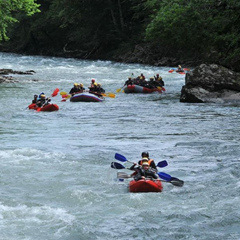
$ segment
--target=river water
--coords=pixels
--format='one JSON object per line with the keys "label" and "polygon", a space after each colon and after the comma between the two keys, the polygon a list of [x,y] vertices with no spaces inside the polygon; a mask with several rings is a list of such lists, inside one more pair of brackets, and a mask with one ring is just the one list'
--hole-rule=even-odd
{"label": "river water", "polygon": [[[239,123],[240,105],[235,103],[221,104],[191,104],[179,102],[181,88],[184,84],[184,76],[174,73],[168,73],[169,67],[157,67],[135,64],[125,64],[106,61],[88,61],[48,57],[28,56],[0,53],[0,68],[9,68],[20,71],[35,70],[35,75],[14,75],[18,83],[1,83],[0,88],[1,113],[0,119],[0,240],[72,240],[119,239],[123,240],[138,239],[152,239],[165,240],[188,239],[193,240],[240,239],[240,202],[239,198],[240,186],[240,172]],[[163,193],[128,193],[128,180],[119,183],[116,178],[117,171],[110,167],[116,153],[120,153],[131,161],[138,161],[142,151],[149,151],[151,157],[157,162],[167,160],[168,166],[159,170],[185,181],[184,187],[176,187],[169,183],[163,183]],[[52,103],[57,103],[60,109],[56,112],[36,112],[25,108],[31,103],[34,94],[43,92],[49,97],[55,88],[68,92],[75,82],[82,82],[87,89],[92,78],[101,83],[105,90],[116,94],[116,98],[107,98],[102,103],[83,103],[61,102],[61,95],[52,98]],[[131,73],[138,75],[142,72],[148,78],[158,73],[162,76],[165,82],[166,93],[160,94],[132,94],[116,93],[116,89],[120,88]],[[131,163],[124,163],[127,168]]]}

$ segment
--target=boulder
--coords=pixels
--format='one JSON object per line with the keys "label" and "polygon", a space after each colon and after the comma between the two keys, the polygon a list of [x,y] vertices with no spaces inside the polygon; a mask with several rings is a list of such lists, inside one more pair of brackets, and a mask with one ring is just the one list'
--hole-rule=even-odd
{"label": "boulder", "polygon": [[181,91],[180,102],[202,103],[209,102],[221,103],[225,102],[234,101],[240,101],[240,73],[235,72],[222,66],[215,64],[202,64],[196,68],[192,71],[186,74],[185,81],[185,86],[183,86]]}
{"label": "boulder", "polygon": [[7,76],[5,75],[13,74],[17,74],[21,75],[24,74],[31,75],[35,73],[35,71],[33,70],[29,70],[24,72],[22,71],[15,71],[11,69],[0,69],[0,83],[6,83],[19,82],[16,80],[11,76]]}

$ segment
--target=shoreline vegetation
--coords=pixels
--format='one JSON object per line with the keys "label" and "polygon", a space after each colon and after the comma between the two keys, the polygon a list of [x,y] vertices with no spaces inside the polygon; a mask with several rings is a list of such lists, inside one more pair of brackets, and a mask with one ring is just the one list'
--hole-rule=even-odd
{"label": "shoreline vegetation", "polygon": [[30,55],[53,56],[58,57],[97,60],[108,60],[127,63],[138,63],[150,65],[175,67],[179,65],[190,67],[195,67],[203,63],[209,64],[213,63],[224,66],[235,71],[240,71],[239,57],[240,49],[239,29],[240,19],[238,15],[240,6],[235,0],[221,1],[189,1],[177,0],[171,1],[165,0],[161,1],[147,0],[115,1],[111,0],[107,1],[102,0],[94,2],[81,0],[77,1],[71,0],[58,1],[54,0],[47,1],[43,0],[36,0],[39,11],[35,10],[34,14],[27,14],[23,11],[12,11],[12,16],[19,22],[13,21],[9,23],[0,43],[0,51]]}

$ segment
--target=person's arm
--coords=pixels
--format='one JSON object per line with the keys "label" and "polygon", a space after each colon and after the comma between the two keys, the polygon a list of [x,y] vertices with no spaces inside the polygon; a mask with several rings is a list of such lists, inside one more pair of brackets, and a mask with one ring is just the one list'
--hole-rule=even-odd
{"label": "person's arm", "polygon": [[153,177],[154,179],[158,179],[160,177],[155,173],[153,173]]}
{"label": "person's arm", "polygon": [[134,163],[129,169],[131,170],[135,170],[135,166],[138,164]]}
{"label": "person's arm", "polygon": [[153,159],[150,164],[150,166],[155,172],[158,171],[155,163]]}

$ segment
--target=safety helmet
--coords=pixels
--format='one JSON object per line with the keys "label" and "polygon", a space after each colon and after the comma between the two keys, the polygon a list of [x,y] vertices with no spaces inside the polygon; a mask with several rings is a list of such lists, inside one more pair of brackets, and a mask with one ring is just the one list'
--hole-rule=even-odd
{"label": "safety helmet", "polygon": [[178,65],[179,68],[181,68],[181,65]]}
{"label": "safety helmet", "polygon": [[81,83],[80,82],[80,86],[83,87],[83,84]]}
{"label": "safety helmet", "polygon": [[144,161],[148,161],[148,158],[147,157],[143,157],[142,159],[143,163]]}
{"label": "safety helmet", "polygon": [[41,98],[45,98],[45,95],[43,94],[40,95]]}
{"label": "safety helmet", "polygon": [[74,86],[78,86],[78,83],[74,83]]}
{"label": "safety helmet", "polygon": [[94,85],[95,86],[99,85],[95,82]]}
{"label": "safety helmet", "polygon": [[144,162],[143,161],[142,166],[149,166],[149,164],[146,160],[146,162]]}
{"label": "safety helmet", "polygon": [[90,80],[94,83],[95,81],[95,79]]}
{"label": "safety helmet", "polygon": [[147,156],[145,157],[149,157],[149,153],[147,152],[142,152],[141,156],[143,157]]}

